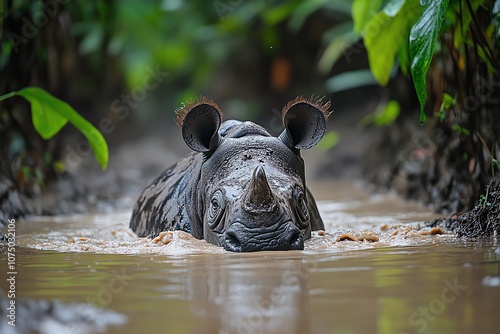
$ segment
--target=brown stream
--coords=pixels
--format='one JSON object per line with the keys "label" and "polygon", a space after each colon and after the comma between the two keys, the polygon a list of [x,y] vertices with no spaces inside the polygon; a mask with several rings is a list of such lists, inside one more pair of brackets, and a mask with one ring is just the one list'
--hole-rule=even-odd
{"label": "brown stream", "polygon": [[[432,234],[421,231],[422,222],[436,217],[430,209],[404,201],[392,195],[369,195],[351,183],[332,182],[311,186],[325,223],[325,235],[314,234],[303,251],[249,253],[245,254],[230,253],[181,233],[173,233],[164,243],[138,238],[128,229],[129,211],[109,214],[34,218],[16,223],[17,246],[16,251],[16,298],[42,299],[84,303],[123,314],[128,319],[125,325],[107,327],[108,333],[454,333],[500,333],[500,245],[493,242],[468,242],[458,239],[452,234]],[[337,241],[345,232],[365,241]],[[8,272],[6,256],[2,255],[0,270],[2,274]],[[6,281],[2,278],[0,285],[3,291],[8,291]]]}

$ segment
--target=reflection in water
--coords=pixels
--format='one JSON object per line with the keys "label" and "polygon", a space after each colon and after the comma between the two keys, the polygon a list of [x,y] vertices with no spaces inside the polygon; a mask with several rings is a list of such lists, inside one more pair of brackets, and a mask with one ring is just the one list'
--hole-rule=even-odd
{"label": "reflection in water", "polygon": [[[500,247],[495,241],[467,243],[450,235],[421,235],[407,227],[434,217],[426,209],[389,197],[369,197],[352,191],[341,191],[342,199],[318,203],[326,225],[326,236],[315,235],[306,245],[306,251],[265,252],[246,254],[228,253],[219,248],[177,232],[167,246],[138,238],[127,229],[129,213],[47,218],[38,218],[16,227],[18,244],[16,262],[18,268],[16,297],[87,303],[125,315],[128,319],[126,326],[109,328],[108,333],[328,333],[496,333],[500,327],[500,285]],[[340,233],[360,233],[366,229],[381,238],[378,242],[356,241],[335,242]],[[5,255],[1,255],[0,272],[7,272]],[[117,272],[123,278],[121,286],[117,284]],[[5,291],[7,282],[2,278],[0,286]]]}
{"label": "reflection in water", "polygon": [[[126,315],[129,321],[125,326],[108,328],[109,333],[310,333],[318,334],[329,333],[494,333],[499,327],[500,287],[484,285],[484,277],[500,277],[500,246],[493,244],[467,244],[458,241],[438,245],[380,248],[340,252],[269,252],[254,254],[220,254],[169,256],[133,256],[80,253],[58,253],[20,248],[18,252],[18,298],[57,299],[67,302],[92,303],[96,306]],[[127,284],[123,289],[108,289],[118,273],[125,275]],[[5,282],[0,280],[0,288],[5,289]],[[2,260],[0,270],[4,271],[5,267]]]}
{"label": "reflection in water", "polygon": [[[203,320],[203,327],[199,328],[200,331],[226,333],[307,333],[309,326],[308,302],[309,292],[309,267],[299,258],[275,258],[271,254],[266,257],[244,256],[236,256],[231,258],[231,264],[225,264],[223,258],[218,258],[214,261],[206,261],[206,258],[191,264],[186,275],[184,297],[191,302],[190,311]],[[212,330],[205,328],[207,322]],[[266,261],[259,264],[262,260]]]}

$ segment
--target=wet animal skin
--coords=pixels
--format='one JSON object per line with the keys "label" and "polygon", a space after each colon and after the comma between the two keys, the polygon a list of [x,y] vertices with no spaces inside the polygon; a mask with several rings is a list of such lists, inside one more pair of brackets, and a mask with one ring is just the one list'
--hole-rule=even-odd
{"label": "wet animal skin", "polygon": [[305,183],[304,163],[299,150],[308,149],[317,144],[325,133],[330,104],[317,99],[298,98],[288,103],[282,110],[283,132],[278,136],[272,136],[262,127],[252,122],[231,120],[222,123],[222,113],[215,103],[202,97],[177,110],[177,122],[181,130],[184,141],[194,152],[167,169],[144,190],[138,199],[133,210],[130,226],[140,237],[154,237],[164,231],[182,230],[190,233],[195,237],[235,252],[270,250],[302,250],[306,239],[310,238],[312,230],[324,229],[314,198]]}

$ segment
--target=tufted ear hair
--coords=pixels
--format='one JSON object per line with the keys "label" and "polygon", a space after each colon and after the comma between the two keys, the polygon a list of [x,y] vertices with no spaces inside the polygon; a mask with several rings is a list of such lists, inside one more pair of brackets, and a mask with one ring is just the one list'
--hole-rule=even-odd
{"label": "tufted ear hair", "polygon": [[176,110],[176,120],[178,125],[181,129],[183,138],[188,147],[197,152],[210,153],[214,151],[219,145],[222,139],[218,133],[219,128],[221,124],[222,114],[219,107],[214,102],[203,97],[189,101],[188,105]]}
{"label": "tufted ear hair", "polygon": [[316,98],[312,97],[307,99],[299,97],[294,100],[289,102],[282,110],[283,125],[285,129],[278,137],[289,147],[293,149],[308,149],[317,144],[326,132],[326,121],[331,113],[329,109],[331,105],[330,101],[323,103],[322,98]]}

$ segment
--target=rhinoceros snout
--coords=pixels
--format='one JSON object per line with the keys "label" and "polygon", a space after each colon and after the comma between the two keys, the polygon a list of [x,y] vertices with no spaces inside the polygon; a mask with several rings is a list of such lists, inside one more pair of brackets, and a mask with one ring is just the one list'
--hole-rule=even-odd
{"label": "rhinoceros snout", "polygon": [[240,223],[235,223],[224,233],[224,242],[223,246],[226,250],[236,252],[246,252],[272,250],[300,250],[304,249],[304,241],[299,229],[291,222],[287,222],[272,230],[267,229],[259,230],[246,228],[244,224]]}

